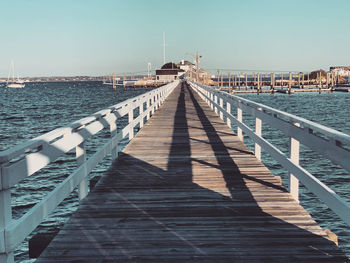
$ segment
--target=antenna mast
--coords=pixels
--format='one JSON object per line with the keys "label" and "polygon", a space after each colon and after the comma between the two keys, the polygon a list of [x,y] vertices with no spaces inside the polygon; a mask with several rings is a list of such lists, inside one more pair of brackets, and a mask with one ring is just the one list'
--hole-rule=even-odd
{"label": "antenna mast", "polygon": [[165,32],[163,32],[163,64],[167,63],[165,61]]}

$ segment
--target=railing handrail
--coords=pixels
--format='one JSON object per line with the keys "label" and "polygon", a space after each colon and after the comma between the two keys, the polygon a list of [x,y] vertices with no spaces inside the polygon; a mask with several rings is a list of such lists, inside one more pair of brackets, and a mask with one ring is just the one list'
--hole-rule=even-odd
{"label": "railing handrail", "polygon": [[[177,85],[180,81],[175,81],[161,87],[122,102],[97,112],[63,127],[59,128],[30,140],[0,153],[0,262],[13,262],[13,252],[20,243],[79,185],[79,198],[83,199],[88,193],[88,180],[87,176],[97,164],[105,158],[110,153],[113,158],[117,158],[118,146],[119,142],[127,135],[132,139],[134,135],[134,126],[139,125],[141,129],[144,124],[144,119],[148,120]],[[18,219],[12,219],[10,188],[22,180],[43,168],[74,148],[76,149],[77,169],[59,184],[33,207]],[[90,157],[86,159],[85,141],[95,134],[108,127],[112,137]],[[117,120],[128,114],[129,118],[128,124],[117,133]],[[134,119],[134,111],[139,107],[139,115]]]}
{"label": "railing handrail", "polygon": [[329,127],[323,125],[292,114],[276,109],[266,105],[249,100],[220,90],[215,89],[211,87],[196,83],[198,85],[202,87],[206,87],[213,90],[213,92],[221,95],[225,97],[234,99],[237,103],[241,102],[248,106],[256,109],[260,108],[267,113],[274,114],[281,116],[290,122],[301,123],[303,127],[311,129],[324,135],[325,136],[334,138],[340,142],[346,145],[350,145],[350,135],[344,133]]}
{"label": "railing handrail", "polygon": [[[243,141],[242,130],[255,142],[255,155],[259,160],[261,157],[261,147],[285,168],[289,171],[290,175],[289,180],[290,185],[289,190],[294,198],[298,201],[298,194],[299,180],[312,192],[340,217],[344,222],[350,225],[350,205],[340,197],[331,189],[305,169],[299,165],[299,142],[318,152],[332,161],[340,165],[349,172],[350,170],[350,151],[342,147],[340,141],[347,144],[349,136],[341,132],[276,109],[239,97],[220,91],[208,86],[189,81],[191,86],[211,107],[223,120],[225,116],[228,126],[231,127],[231,121],[237,125],[237,135]],[[261,121],[264,121],[271,126],[281,130],[290,137],[290,157],[288,157],[276,147],[261,136]],[[242,114],[243,110],[256,118],[255,131],[243,123]],[[231,108],[231,103],[237,107],[237,118],[232,115]],[[227,109],[223,108],[225,99]]]}
{"label": "railing handrail", "polygon": [[[268,121],[273,126],[278,129],[280,129],[284,132],[288,132],[291,137],[298,137],[301,141],[302,139],[298,133],[298,131],[309,132],[308,140],[311,136],[324,146],[328,146],[328,151],[324,151],[326,147],[321,147],[317,145],[316,149],[309,141],[304,139],[304,144],[314,150],[330,159],[334,162],[340,165],[348,171],[350,171],[350,163],[347,158],[338,158],[339,156],[333,154],[335,149],[350,158],[350,152],[348,149],[344,149],[344,146],[350,146],[350,137],[349,135],[331,128],[306,119],[259,103],[215,89],[211,87],[196,83],[195,84],[205,89],[209,89],[220,97],[225,98],[237,106],[239,104],[242,106],[246,106],[251,109],[255,110],[254,114],[266,119],[268,117],[272,118],[280,123],[288,125],[288,129],[282,130],[281,125],[277,125]],[[298,128],[293,124],[299,123]]]}
{"label": "railing handrail", "polygon": [[88,123],[95,120],[108,114],[112,114],[114,111],[127,106],[132,102],[136,102],[149,95],[157,92],[157,89],[151,91],[132,98],[126,100],[114,105],[83,118],[73,122],[65,126],[58,128],[39,136],[17,145],[13,147],[0,152],[0,164],[6,162],[10,161],[11,159],[15,158],[28,151],[37,147],[39,143],[45,142],[49,142],[63,135],[68,132],[87,124]]}

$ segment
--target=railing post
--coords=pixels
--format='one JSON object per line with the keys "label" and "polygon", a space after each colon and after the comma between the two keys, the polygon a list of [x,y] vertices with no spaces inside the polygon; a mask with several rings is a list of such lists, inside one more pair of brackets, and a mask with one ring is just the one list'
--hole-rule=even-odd
{"label": "railing post", "polygon": [[[87,195],[89,191],[88,180],[88,174],[86,168],[84,168],[84,177],[80,183],[79,182],[78,191],[79,200],[80,200],[84,199]],[[77,146],[76,147],[76,157],[77,165],[80,166],[84,164],[86,160],[86,154],[85,145],[85,141]]]}
{"label": "railing post", "polygon": [[133,116],[134,116],[133,112],[134,110],[133,105],[134,104],[130,105],[130,107],[128,115],[128,124],[131,125],[129,131],[129,140],[131,140],[134,136],[134,127],[132,123],[134,118]]}
{"label": "railing post", "polygon": [[156,98],[157,102],[157,106],[156,109],[158,110],[160,106],[160,95],[161,94],[157,93]]}
{"label": "railing post", "polygon": [[159,105],[158,104],[158,94],[156,93],[154,97],[155,111],[157,110]]}
{"label": "railing post", "polygon": [[[219,98],[219,104],[221,108],[223,108],[223,99],[221,98]],[[220,109],[219,110],[220,114],[220,118],[223,119],[223,113],[222,109]]]}
{"label": "railing post", "polygon": [[231,84],[231,76],[229,71],[228,76],[228,86],[230,90]]}
{"label": "railing post", "polygon": [[[237,109],[237,120],[240,122],[242,122],[242,110],[239,106],[238,104]],[[244,138],[243,137],[243,133],[241,128],[237,127],[237,135],[239,139],[243,142]]]}
{"label": "railing post", "polygon": [[162,90],[159,94],[159,102],[161,106],[163,102],[163,95],[162,97],[163,93]]}
{"label": "railing post", "polygon": [[283,81],[284,76],[282,72],[281,74],[281,88],[283,88],[283,84],[284,80]]}
{"label": "railing post", "polygon": [[[260,136],[261,138],[262,132],[262,123],[261,119],[260,119],[256,117],[255,124],[255,131],[256,135]],[[255,155],[258,160],[261,160],[261,146],[259,144],[255,143]],[[256,109],[259,110],[261,110],[261,108]]]}
{"label": "railing post", "polygon": [[158,94],[157,92],[154,96],[155,110],[156,111],[157,111],[159,106]]}
{"label": "railing post", "polygon": [[213,93],[210,93],[210,106],[213,111],[214,109],[214,102],[213,104],[214,97]]}
{"label": "railing post", "polygon": [[[139,107],[139,115],[142,116],[144,111],[144,102],[142,101]],[[141,117],[140,123],[140,127],[141,129],[144,125],[144,117]]]}
{"label": "railing post", "polygon": [[153,115],[155,111],[155,95],[152,95],[151,100],[151,108],[152,106],[151,114]]}
{"label": "railing post", "polygon": [[159,106],[159,94],[156,94],[155,98],[156,104],[156,110],[158,110]]}
{"label": "railing post", "polygon": [[[117,133],[117,128],[116,119],[114,123],[113,121],[110,125],[110,133],[112,139]],[[112,161],[118,157],[118,143],[116,146],[111,149]]]}
{"label": "railing post", "polygon": [[[231,113],[231,104],[228,102],[226,102],[226,110],[230,115]],[[226,121],[229,128],[231,128],[231,119],[230,119],[227,117]]]}
{"label": "railing post", "polygon": [[[11,193],[10,189],[2,189],[4,190],[0,190],[0,242],[0,262],[13,263],[14,261],[14,255],[13,251],[9,252],[10,251],[7,251],[6,243],[7,243],[5,235],[5,230],[7,226],[11,223],[12,219],[11,198]],[[2,183],[2,177],[1,170],[2,168],[0,166],[0,177]]]}
{"label": "railing post", "polygon": [[146,102],[146,107],[147,113],[146,120],[148,121],[150,117],[150,111],[148,111],[150,107],[150,98],[148,98]]}
{"label": "railing post", "polygon": [[214,106],[215,112],[217,115],[218,111],[217,102],[217,97],[218,99],[217,95],[214,95],[214,101],[215,105]]}
{"label": "railing post", "polygon": [[[290,138],[290,150],[290,158],[293,163],[297,165],[299,164],[299,148],[300,144],[299,141],[291,137]],[[290,173],[289,176],[289,191],[293,198],[298,202],[299,202],[299,181],[294,175]],[[300,123],[294,123],[295,126],[300,127]]]}
{"label": "railing post", "polygon": [[290,71],[289,76],[288,89],[288,93],[291,94],[292,90],[292,74]]}
{"label": "railing post", "polygon": [[238,89],[240,90],[241,85],[240,76],[241,73],[238,73]]}
{"label": "railing post", "polygon": [[300,72],[300,81],[299,88],[303,88],[304,82],[304,73],[302,72]]}

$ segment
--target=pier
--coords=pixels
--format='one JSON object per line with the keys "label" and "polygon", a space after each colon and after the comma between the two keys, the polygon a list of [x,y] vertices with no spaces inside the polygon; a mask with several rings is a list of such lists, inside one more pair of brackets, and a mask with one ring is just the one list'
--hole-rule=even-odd
{"label": "pier", "polygon": [[[337,91],[348,92],[348,83],[338,75],[333,72],[323,72],[319,71],[304,73],[306,72],[289,72],[287,77],[285,73],[267,72],[263,73],[247,72],[243,72],[232,74],[229,72],[225,76],[217,71],[215,81],[211,81],[209,85],[214,86],[218,89],[223,90],[229,93],[281,93],[290,94],[300,92],[330,92]],[[190,79],[194,80],[196,79],[192,78]]]}
{"label": "pier", "polygon": [[[176,81],[119,104],[112,106],[93,115],[34,139],[24,144],[0,153],[1,174],[0,197],[0,262],[13,262],[13,252],[20,242],[40,224],[55,207],[78,186],[80,202],[78,209],[36,262],[99,262],[103,261],[136,262],[349,262],[344,253],[336,246],[337,240],[333,233],[320,227],[299,203],[299,182],[303,184],[338,215],[345,223],[350,224],[350,206],[328,187],[299,165],[299,144],[303,144],[349,170],[350,151],[345,146],[350,145],[349,136],[326,127],[269,107],[190,81]],[[19,220],[11,219],[11,187],[71,150],[76,150],[77,169]],[[290,156],[285,155],[263,138],[261,127],[266,124],[281,130],[290,138]],[[261,161],[262,148],[290,172],[288,187],[284,187],[280,177],[274,176]],[[87,175],[106,155],[112,155],[114,162],[95,187],[89,191]],[[85,141],[103,129],[109,129],[111,139],[87,160]],[[242,112],[248,113],[256,118],[254,131],[244,123]],[[255,142],[254,153],[244,145],[244,135],[250,136]],[[127,136],[131,142],[119,153],[118,144]],[[118,119],[128,117],[128,124],[120,129]],[[237,131],[232,130],[232,124],[237,125]]]}

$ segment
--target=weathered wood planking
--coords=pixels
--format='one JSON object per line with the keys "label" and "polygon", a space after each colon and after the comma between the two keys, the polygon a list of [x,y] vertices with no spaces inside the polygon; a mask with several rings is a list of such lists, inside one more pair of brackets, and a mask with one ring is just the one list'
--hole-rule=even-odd
{"label": "weathered wood planking", "polygon": [[79,208],[38,260],[38,262],[60,261],[65,262],[99,262],[103,261],[122,262],[321,262],[346,262],[346,258],[340,249],[328,239],[326,234],[311,217],[290,195],[281,185],[280,178],[273,176],[269,171],[249,150],[226,125],[185,83],[181,85],[168,98],[162,107],[153,116],[124,150],[106,174],[81,204]]}

